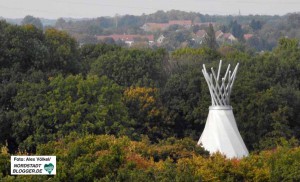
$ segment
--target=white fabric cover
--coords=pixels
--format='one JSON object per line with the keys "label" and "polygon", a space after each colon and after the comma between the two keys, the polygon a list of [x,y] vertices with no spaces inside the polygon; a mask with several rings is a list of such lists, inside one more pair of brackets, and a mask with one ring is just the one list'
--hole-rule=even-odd
{"label": "white fabric cover", "polygon": [[198,145],[202,144],[202,146],[212,154],[218,151],[223,154],[224,154],[229,158],[240,158],[250,155],[238,130],[237,126],[232,110],[232,106],[211,106],[209,109],[209,113],[204,130],[198,142]]}

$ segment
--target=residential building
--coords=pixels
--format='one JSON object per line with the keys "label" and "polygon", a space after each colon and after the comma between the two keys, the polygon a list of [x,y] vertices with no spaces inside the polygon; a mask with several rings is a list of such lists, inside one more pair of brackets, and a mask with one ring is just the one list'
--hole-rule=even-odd
{"label": "residential building", "polygon": [[235,37],[230,33],[223,33],[223,32],[219,30],[220,31],[218,31],[215,33],[216,41],[220,43],[221,44],[226,42],[227,43],[233,43],[237,41],[238,41],[236,37]]}
{"label": "residential building", "polygon": [[215,36],[216,40],[221,39],[224,34],[221,30],[217,30],[219,31],[215,32]]}
{"label": "residential building", "polygon": [[238,40],[236,39],[238,38],[234,37],[231,33],[224,33],[223,36],[225,41],[230,41],[232,43]]}
{"label": "residential building", "polygon": [[193,37],[194,41],[199,44],[202,44],[204,40],[206,35],[207,35],[207,32],[204,30],[200,30],[196,32]]}
{"label": "residential building", "polygon": [[164,35],[160,35],[156,41],[157,45],[161,45],[163,42],[165,38],[165,36]]}
{"label": "residential building", "polygon": [[166,30],[169,26],[169,24],[167,23],[146,23],[140,28],[147,32],[151,32],[160,31]]}

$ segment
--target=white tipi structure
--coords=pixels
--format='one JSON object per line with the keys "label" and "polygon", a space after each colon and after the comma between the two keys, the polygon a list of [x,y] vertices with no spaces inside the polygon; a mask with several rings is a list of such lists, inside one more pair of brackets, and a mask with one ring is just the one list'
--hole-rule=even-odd
{"label": "white tipi structure", "polygon": [[203,132],[198,142],[198,145],[202,144],[205,149],[212,153],[219,152],[226,155],[226,157],[231,158],[241,158],[249,155],[248,151],[238,130],[237,126],[230,103],[230,96],[233,84],[235,79],[239,64],[237,64],[233,72],[230,71],[230,63],[228,66],[225,74],[220,83],[219,83],[222,60],[220,60],[219,67],[217,75],[212,67],[211,70],[212,73],[208,74],[204,64],[202,71],[209,88],[212,104],[209,108],[209,112],[205,127]]}

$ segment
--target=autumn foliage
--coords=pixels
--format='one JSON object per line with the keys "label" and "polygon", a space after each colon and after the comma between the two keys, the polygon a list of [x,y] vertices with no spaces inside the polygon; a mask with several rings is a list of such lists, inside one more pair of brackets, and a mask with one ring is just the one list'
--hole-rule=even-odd
{"label": "autumn foliage", "polygon": [[196,145],[194,141],[188,138],[180,139],[171,138],[161,141],[156,144],[151,144],[149,140],[145,138],[141,142],[132,141],[127,137],[123,137],[117,138],[110,135],[90,135],[80,138],[74,133],[59,141],[50,142],[44,145],[39,145],[37,151],[36,155],[56,155],[58,163],[57,170],[57,175],[52,177],[42,176],[17,176],[19,177],[6,176],[9,172],[10,168],[9,161],[9,154],[3,146],[0,156],[1,169],[3,180],[7,181],[14,180],[25,181],[27,180],[38,181],[47,179],[51,181],[147,181],[263,181],[296,181],[300,180],[300,170],[298,161],[300,160],[300,147],[291,148],[286,140],[283,145],[276,148],[276,150],[268,150],[253,154],[248,157],[241,159],[228,159],[219,153],[209,156],[207,152],[201,147]]}
{"label": "autumn foliage", "polygon": [[[300,131],[300,56],[299,40],[282,38],[275,49],[269,52],[257,52],[249,51],[242,45],[224,45],[216,50],[208,47],[175,49],[172,53],[160,48],[127,48],[114,45],[98,44],[80,45],[68,34],[49,27],[43,31],[31,25],[19,26],[9,24],[0,20],[0,181],[300,181],[300,151],[299,147]],[[228,159],[220,154],[210,154],[195,144],[204,128],[209,106],[211,102],[208,88],[201,71],[202,63],[209,67],[217,67],[220,59],[226,64],[236,65],[238,61],[240,65],[231,97],[231,103],[237,124],[242,137],[250,152],[250,156],[242,159]],[[58,164],[57,175],[53,177],[45,176],[10,176],[10,155],[26,155],[56,155]]]}

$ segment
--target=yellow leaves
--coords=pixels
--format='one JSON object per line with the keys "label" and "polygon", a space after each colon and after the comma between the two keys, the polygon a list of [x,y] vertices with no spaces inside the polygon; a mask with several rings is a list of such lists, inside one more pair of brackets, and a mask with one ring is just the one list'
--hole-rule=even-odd
{"label": "yellow leaves", "polygon": [[23,25],[24,30],[33,32],[34,30],[35,32],[36,28],[34,25],[30,24],[25,24],[27,25]]}
{"label": "yellow leaves", "polygon": [[124,91],[124,95],[123,100],[128,105],[134,107],[134,108],[139,110],[142,112],[146,112],[147,116],[149,117],[158,116],[160,113],[159,107],[159,103],[157,99],[157,96],[158,92],[157,88],[139,87],[129,87]]}
{"label": "yellow leaves", "polygon": [[95,154],[96,157],[101,157],[102,156],[111,154],[111,151],[107,150],[99,150],[101,151],[96,151]]}
{"label": "yellow leaves", "polygon": [[155,162],[155,168],[156,170],[161,171],[165,170],[165,166],[166,167],[165,165],[166,161],[165,161],[159,160],[161,161]]}
{"label": "yellow leaves", "polygon": [[[192,150],[187,151],[187,146],[180,146],[180,140],[174,139],[172,143],[164,141],[157,144],[150,144],[147,140],[143,141],[132,141],[127,137],[116,138],[115,136],[107,135],[94,135],[80,136],[75,134],[58,141],[45,144],[38,147],[38,155],[56,155],[61,165],[69,164],[68,168],[62,168],[70,175],[76,175],[72,169],[87,165],[98,172],[102,171],[104,176],[108,174],[113,169],[117,172],[125,171],[129,173],[135,171],[145,172],[149,171],[158,179],[164,179],[168,176],[175,179],[185,179],[188,177],[193,177],[190,179],[201,179],[201,181],[274,181],[298,181],[300,152],[300,147],[290,148],[277,148],[277,150],[263,151],[257,154],[252,154],[244,159],[228,159],[219,153],[206,157],[199,154]],[[85,162],[90,159],[92,162]]]}
{"label": "yellow leaves", "polygon": [[1,149],[1,153],[0,154],[8,155],[6,154],[8,154],[8,150],[7,146],[2,146]]}
{"label": "yellow leaves", "polygon": [[54,37],[58,38],[59,37],[63,38],[64,36],[64,38],[69,37],[67,33],[62,31],[57,30],[53,28],[50,28],[45,31],[45,35],[48,37]]}
{"label": "yellow leaves", "polygon": [[124,95],[126,97],[129,99],[137,99],[146,104],[154,103],[155,101],[154,97],[157,92],[157,90],[156,88],[138,87],[130,87],[125,90]]}
{"label": "yellow leaves", "polygon": [[131,141],[129,146],[127,147],[127,151],[130,152],[135,152],[139,153],[143,151],[147,150],[148,147],[146,143],[142,142]]}
{"label": "yellow leaves", "polygon": [[235,171],[239,171],[244,177],[245,178],[250,180],[251,181],[269,181],[270,177],[270,169],[267,163],[267,162],[270,158],[269,157],[269,152],[264,153],[264,152],[257,155],[253,155],[253,154],[248,157],[241,160],[238,166],[235,170]]}

